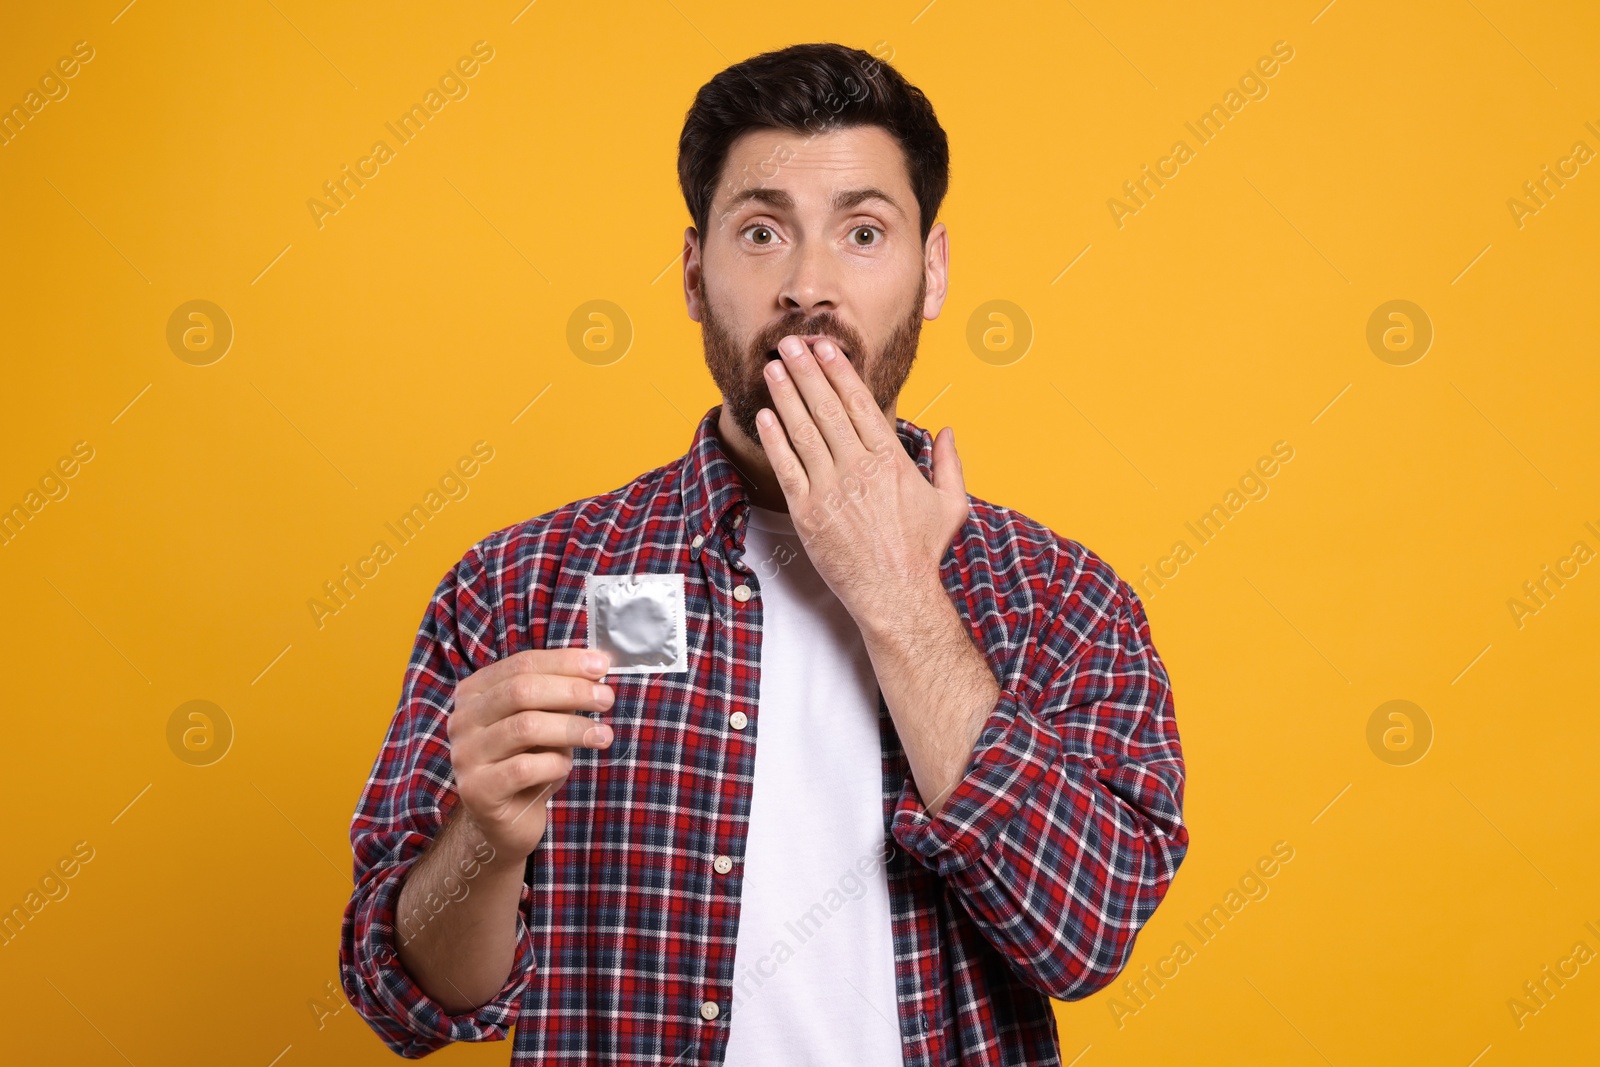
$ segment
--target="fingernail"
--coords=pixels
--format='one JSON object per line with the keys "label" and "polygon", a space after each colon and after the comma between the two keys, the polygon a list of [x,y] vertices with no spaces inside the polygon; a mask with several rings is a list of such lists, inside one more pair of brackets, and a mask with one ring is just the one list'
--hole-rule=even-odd
{"label": "fingernail", "polygon": [[784,381],[787,377],[787,372],[783,365],[780,361],[771,361],[768,365],[769,372],[774,380],[779,381]]}
{"label": "fingernail", "polygon": [[599,672],[603,672],[606,668],[606,661],[604,656],[598,653],[593,653],[585,657],[584,666],[587,671],[592,673]]}
{"label": "fingernail", "polygon": [[798,338],[790,334],[780,341],[779,346],[780,351],[784,354],[793,357],[798,356],[804,353],[804,343]]}
{"label": "fingernail", "polygon": [[589,729],[584,736],[584,745],[599,747],[611,741],[611,732],[608,727],[597,725]]}

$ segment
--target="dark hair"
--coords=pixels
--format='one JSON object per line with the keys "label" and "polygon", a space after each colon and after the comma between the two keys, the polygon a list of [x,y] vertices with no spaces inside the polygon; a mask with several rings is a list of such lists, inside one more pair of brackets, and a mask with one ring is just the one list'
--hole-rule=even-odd
{"label": "dark hair", "polygon": [[760,54],[720,71],[699,90],[686,116],[679,143],[678,172],[680,186],[695,227],[703,235],[730,144],[749,129],[775,127],[812,135],[855,126],[882,126],[900,144],[919,209],[921,236],[925,243],[949,184],[948,140],[926,96],[883,61],[865,51],[832,43],[809,43]]}

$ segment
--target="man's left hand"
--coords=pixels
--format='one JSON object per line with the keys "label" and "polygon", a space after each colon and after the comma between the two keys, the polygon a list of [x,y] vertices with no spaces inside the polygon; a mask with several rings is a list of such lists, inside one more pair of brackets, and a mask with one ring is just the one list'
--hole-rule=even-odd
{"label": "man's left hand", "polygon": [[761,443],[783,491],[799,537],[815,568],[865,632],[892,628],[936,594],[944,597],[939,575],[940,562],[967,517],[969,506],[951,427],[943,428],[934,440],[931,485],[902,446],[897,433],[850,362],[830,339],[820,339],[813,348],[792,334],[779,343],[781,359],[771,361],[765,371],[778,418],[765,408],[756,418]]}

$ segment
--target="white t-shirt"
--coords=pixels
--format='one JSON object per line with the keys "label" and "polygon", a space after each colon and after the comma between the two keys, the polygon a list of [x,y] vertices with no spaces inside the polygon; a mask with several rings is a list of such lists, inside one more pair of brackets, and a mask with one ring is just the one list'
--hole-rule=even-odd
{"label": "white t-shirt", "polygon": [[730,1067],[805,1067],[816,1064],[900,1067],[903,1057],[897,1010],[891,917],[884,858],[889,842],[884,820],[878,683],[857,624],[811,564],[788,514],[751,506],[743,562],[757,574],[763,613],[754,782],[737,931],[734,984],[725,1063]]}

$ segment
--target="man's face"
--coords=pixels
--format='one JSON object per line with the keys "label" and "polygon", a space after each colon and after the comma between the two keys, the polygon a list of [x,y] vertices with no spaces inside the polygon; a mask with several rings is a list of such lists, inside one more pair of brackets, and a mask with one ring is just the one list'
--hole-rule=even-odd
{"label": "man's face", "polygon": [[930,235],[938,291],[928,298],[929,257],[920,237],[919,211],[899,144],[882,128],[865,125],[818,135],[773,129],[749,131],[731,145],[711,206],[707,233],[685,232],[691,250],[686,268],[690,316],[701,322],[708,366],[723,396],[724,412],[752,443],[759,441],[754,417],[762,406],[776,410],[763,372],[780,339],[789,334],[829,336],[842,348],[888,418],[914,361],[923,318],[935,318],[943,300],[944,226],[936,225]]}

